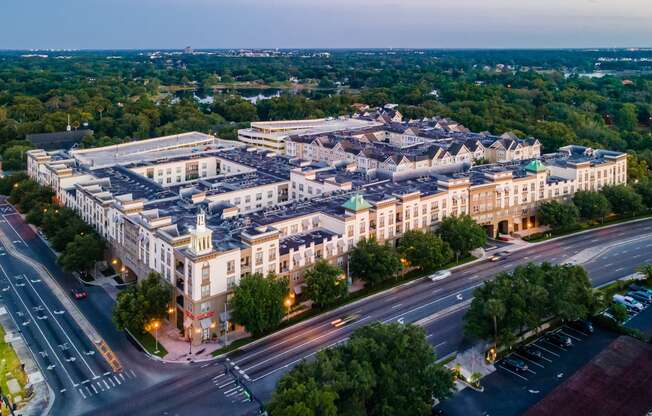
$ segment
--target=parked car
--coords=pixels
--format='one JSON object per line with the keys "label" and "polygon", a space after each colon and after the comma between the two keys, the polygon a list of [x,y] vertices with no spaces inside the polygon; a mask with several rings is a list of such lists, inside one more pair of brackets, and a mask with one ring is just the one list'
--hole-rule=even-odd
{"label": "parked car", "polygon": [[513,239],[510,236],[506,235],[499,235],[496,239],[500,241],[509,241]]}
{"label": "parked car", "polygon": [[79,300],[87,297],[89,295],[88,294],[85,289],[81,288],[82,287],[79,287],[71,289],[72,296],[76,299]]}
{"label": "parked car", "polygon": [[651,301],[650,297],[640,292],[635,292],[629,291],[631,292],[627,292],[627,296],[632,298],[635,300],[644,304],[649,304]]}
{"label": "parked car", "polygon": [[360,318],[360,314],[349,314],[335,320],[331,322],[331,325],[335,327],[340,327],[348,324],[354,322]]}
{"label": "parked car", "polygon": [[542,352],[538,349],[530,345],[525,345],[527,346],[522,346],[516,350],[518,353],[526,358],[533,360],[538,360],[542,359]]}
{"label": "parked car", "polygon": [[451,276],[452,273],[448,270],[441,270],[429,276],[430,280],[434,282],[435,281],[437,281],[445,279]]}
{"label": "parked car", "polygon": [[578,320],[574,321],[571,321],[567,323],[568,326],[577,330],[583,333],[590,334],[594,332],[594,328],[591,322],[590,322],[586,320]]}
{"label": "parked car", "polygon": [[545,336],[546,340],[554,345],[558,346],[559,347],[571,347],[573,344],[571,338],[565,335],[558,333],[550,333]]}
{"label": "parked car", "polygon": [[564,266],[573,267],[578,265],[579,264],[577,260],[567,260],[560,265]]}
{"label": "parked car", "polygon": [[509,356],[502,360],[503,365],[514,370],[521,372],[527,371],[528,367],[526,363],[522,360],[512,356]]}
{"label": "parked car", "polygon": [[500,261],[506,259],[509,254],[509,252],[499,252],[489,257],[489,259],[491,262],[495,262]]}
{"label": "parked car", "polygon": [[652,296],[652,289],[651,289],[647,287],[635,284],[631,284],[629,287],[630,290],[637,292],[644,292]]}
{"label": "parked car", "polygon": [[643,310],[644,308],[642,304],[634,299],[628,296],[625,296],[617,294],[612,297],[613,302],[621,304],[628,308],[630,308],[639,312]]}

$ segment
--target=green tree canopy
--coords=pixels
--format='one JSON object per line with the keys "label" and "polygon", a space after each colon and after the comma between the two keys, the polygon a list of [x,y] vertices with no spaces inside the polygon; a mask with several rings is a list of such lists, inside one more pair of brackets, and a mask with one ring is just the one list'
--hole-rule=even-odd
{"label": "green tree canopy", "polygon": [[281,278],[271,273],[265,278],[259,272],[255,274],[241,278],[240,283],[235,289],[230,303],[233,309],[233,320],[237,323],[243,325],[253,336],[259,336],[266,332],[277,327],[282,320],[285,314],[284,300],[289,294],[288,282],[287,278]]}
{"label": "green tree canopy", "polygon": [[431,271],[448,263],[452,257],[452,251],[448,245],[438,236],[432,233],[415,230],[410,230],[401,237],[398,248],[398,252],[412,265],[426,271]]}
{"label": "green tree canopy", "polygon": [[383,281],[394,277],[401,269],[401,264],[398,255],[389,246],[378,244],[374,238],[361,240],[349,254],[349,273],[353,278],[360,279],[369,285],[373,286]]}
{"label": "green tree canopy", "polygon": [[468,215],[462,215],[460,216],[451,216],[444,219],[439,227],[438,232],[444,242],[448,244],[455,253],[457,258],[468,255],[473,250],[482,246],[486,243],[487,235],[483,227],[478,224]]}
{"label": "green tree canopy", "polygon": [[119,293],[113,311],[113,321],[119,330],[123,330],[127,329],[132,332],[138,334],[146,332],[145,327],[154,320],[159,320],[165,318],[167,314],[167,310],[171,297],[171,292],[170,288],[161,278],[159,274],[155,273],[150,273],[147,278],[135,285],[133,285]]}
{"label": "green tree canopy", "polygon": [[616,185],[614,186],[607,186],[602,189],[602,192],[606,197],[615,213],[624,216],[629,216],[634,215],[642,211],[644,208],[642,197],[631,189],[631,188],[624,185]]}
{"label": "green tree canopy", "polygon": [[90,233],[85,235],[76,235],[72,241],[67,244],[58,261],[65,271],[71,272],[76,271],[87,271],[93,267],[95,263],[103,258],[104,248],[104,242],[94,233]]}
{"label": "green tree canopy", "polygon": [[436,358],[431,346],[427,342],[422,328],[410,325],[375,323],[355,330],[348,343],[318,353],[316,360],[299,364],[279,380],[276,390],[268,406],[271,415],[344,415],[397,416],[430,415],[433,398],[442,399],[450,395],[453,387],[453,376],[451,371],[436,363]]}
{"label": "green tree canopy", "polygon": [[347,294],[347,286],[346,281],[343,277],[341,268],[331,265],[327,260],[320,260],[314,264],[314,266],[307,271],[304,276],[304,281],[306,284],[305,292],[307,297],[313,300],[316,305],[320,307],[324,307],[332,305]]}
{"label": "green tree canopy", "polygon": [[576,224],[579,216],[578,208],[573,203],[562,203],[555,201],[550,201],[540,205],[537,210],[537,216],[541,224],[548,225],[554,229],[568,229]]}
{"label": "green tree canopy", "polygon": [[604,222],[605,217],[611,212],[611,207],[608,200],[602,193],[590,191],[577,191],[573,197],[573,203],[577,208],[580,216],[587,220],[599,220]]}

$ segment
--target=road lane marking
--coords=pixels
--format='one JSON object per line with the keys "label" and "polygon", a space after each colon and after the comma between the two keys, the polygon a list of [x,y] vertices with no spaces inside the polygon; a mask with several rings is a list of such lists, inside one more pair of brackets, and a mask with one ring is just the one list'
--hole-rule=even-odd
{"label": "road lane marking", "polygon": [[[50,349],[61,366],[61,367],[67,376],[71,384],[76,385],[72,378],[70,374],[65,367],[63,363],[52,346],[49,340],[45,335],[43,331],[38,322],[34,322],[37,328]],[[27,312],[34,321],[32,314],[22,297],[15,288],[13,283],[6,272],[6,270],[0,264],[0,269],[6,277],[12,287],[18,298],[23,305]]]}
{"label": "road lane marking", "polygon": [[302,347],[324,337],[331,335],[344,329],[360,323],[371,317],[368,315],[354,322],[349,325],[342,326],[333,331],[325,333],[306,342],[297,345],[289,349],[279,353],[262,361],[260,361],[248,367],[243,371],[247,372],[271,360],[275,359],[280,356],[287,354],[292,351]]}
{"label": "road lane marking", "polygon": [[398,303],[398,304],[392,306],[391,309],[394,309],[399,307],[402,306],[402,303]]}
{"label": "road lane marking", "polygon": [[78,389],[79,393],[81,394],[83,399],[86,399],[86,395],[84,393],[82,389]]}
{"label": "road lane marking", "polygon": [[84,357],[63,327],[46,303],[38,291],[34,288],[33,284],[27,278],[29,285],[37,296],[46,309],[52,317],[59,328],[65,337],[69,341],[73,348],[81,358],[85,365],[91,373],[94,378],[97,374],[92,370],[90,366]]}

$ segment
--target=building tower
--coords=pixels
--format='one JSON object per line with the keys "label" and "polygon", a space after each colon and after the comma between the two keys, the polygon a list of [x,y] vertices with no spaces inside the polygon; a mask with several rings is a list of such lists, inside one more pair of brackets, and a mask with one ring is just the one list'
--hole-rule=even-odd
{"label": "building tower", "polygon": [[190,249],[194,255],[206,254],[212,250],[212,230],[206,227],[205,218],[205,213],[203,209],[201,209],[197,215],[195,228],[190,231],[191,239]]}

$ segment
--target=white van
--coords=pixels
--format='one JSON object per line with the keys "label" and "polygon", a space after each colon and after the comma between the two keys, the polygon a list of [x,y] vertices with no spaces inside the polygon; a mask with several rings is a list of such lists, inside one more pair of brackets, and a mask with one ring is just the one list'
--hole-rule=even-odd
{"label": "white van", "polygon": [[612,297],[613,302],[621,304],[627,307],[627,306],[636,310],[640,312],[644,309],[644,307],[641,303],[630,297],[617,294]]}
{"label": "white van", "polygon": [[435,281],[437,281],[445,279],[451,276],[452,273],[448,270],[441,270],[429,276],[430,280],[434,282]]}

